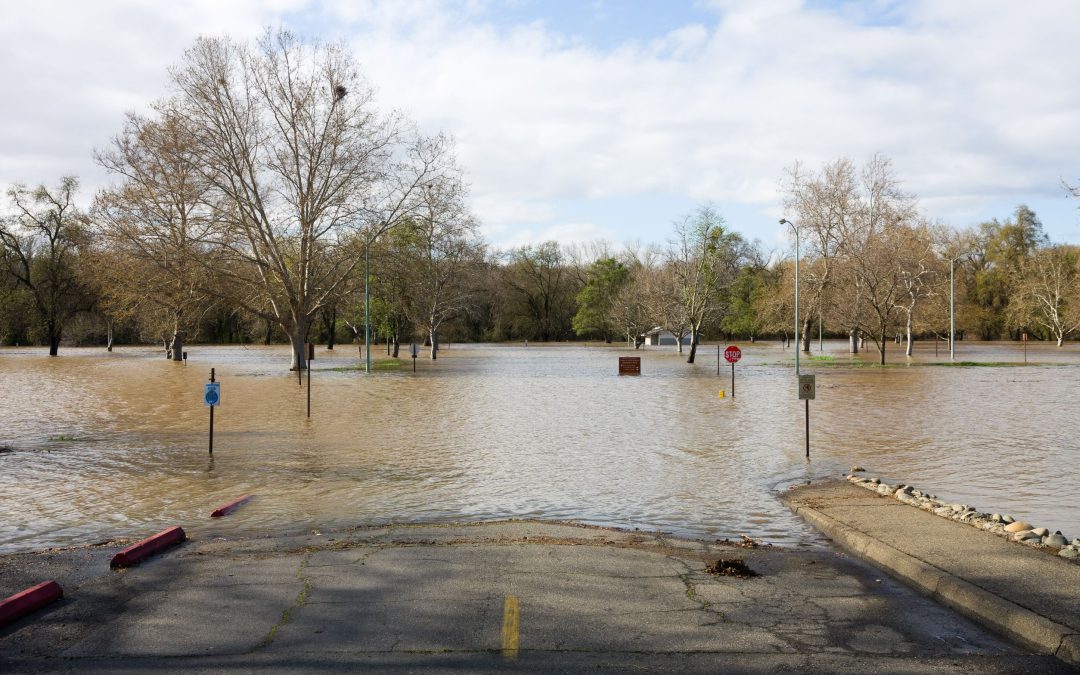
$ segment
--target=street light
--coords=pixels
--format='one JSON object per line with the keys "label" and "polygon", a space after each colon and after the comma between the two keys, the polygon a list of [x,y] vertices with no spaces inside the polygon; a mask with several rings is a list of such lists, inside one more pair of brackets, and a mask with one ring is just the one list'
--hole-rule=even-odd
{"label": "street light", "polygon": [[371,368],[370,336],[371,332],[370,317],[369,268],[369,255],[370,241],[365,241],[365,276],[364,291],[365,313],[365,357],[366,359],[365,372],[370,374]]}
{"label": "street light", "polygon": [[786,219],[781,218],[779,224],[788,224],[793,229],[796,238],[795,255],[795,339],[796,343],[795,348],[795,356],[796,374],[800,375],[800,362],[799,349],[800,351],[799,322],[799,230],[797,226]]}

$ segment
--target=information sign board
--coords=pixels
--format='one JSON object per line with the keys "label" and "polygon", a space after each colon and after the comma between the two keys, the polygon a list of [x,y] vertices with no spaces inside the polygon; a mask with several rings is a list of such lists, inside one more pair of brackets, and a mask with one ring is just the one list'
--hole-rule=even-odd
{"label": "information sign board", "polygon": [[619,357],[619,375],[640,375],[640,357]]}
{"label": "information sign board", "polygon": [[814,400],[816,395],[815,375],[811,374],[806,375],[798,375],[799,400]]}

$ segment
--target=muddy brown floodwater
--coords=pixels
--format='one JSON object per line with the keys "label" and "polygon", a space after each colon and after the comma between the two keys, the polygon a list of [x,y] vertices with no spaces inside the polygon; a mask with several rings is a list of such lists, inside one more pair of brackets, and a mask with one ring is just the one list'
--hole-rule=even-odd
{"label": "muddy brown floodwater", "polygon": [[[188,365],[172,363],[151,348],[65,349],[54,359],[38,349],[0,348],[0,443],[13,449],[0,454],[0,551],[14,551],[140,535],[176,523],[193,532],[251,532],[389,522],[544,518],[654,529],[695,537],[734,537],[745,534],[777,543],[812,543],[817,537],[775,498],[776,489],[795,482],[843,472],[856,462],[886,480],[905,481],[949,499],[1012,515],[1080,537],[1080,395],[1080,348],[1033,344],[1023,367],[1023,348],[1010,344],[959,344],[957,359],[999,365],[936,367],[933,345],[920,345],[911,367],[894,344],[888,368],[861,367],[875,355],[850,359],[844,342],[825,342],[825,362],[803,359],[803,371],[817,373],[817,399],[811,405],[811,462],[804,460],[803,407],[797,399],[792,352],[772,341],[742,346],[734,399],[727,362],[716,377],[716,346],[704,346],[697,365],[689,366],[670,348],[647,348],[640,377],[618,377],[616,358],[633,350],[593,345],[449,345],[436,363],[420,357],[415,375],[407,361],[400,370],[336,370],[360,363],[354,345],[316,352],[311,419],[305,417],[305,391],[288,371],[286,347],[190,347]],[[207,453],[208,412],[201,397],[211,366],[222,384],[212,460]],[[246,492],[258,497],[224,521],[210,524],[210,509]]]}

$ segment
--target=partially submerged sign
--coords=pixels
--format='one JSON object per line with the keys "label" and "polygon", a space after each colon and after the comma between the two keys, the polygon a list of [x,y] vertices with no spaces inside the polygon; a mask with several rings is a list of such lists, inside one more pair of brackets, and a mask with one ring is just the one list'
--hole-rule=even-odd
{"label": "partially submerged sign", "polygon": [[799,398],[801,400],[814,400],[816,395],[815,375],[811,374],[798,376]]}
{"label": "partially submerged sign", "polygon": [[641,360],[640,357],[619,357],[619,375],[640,375],[641,370],[640,365]]}

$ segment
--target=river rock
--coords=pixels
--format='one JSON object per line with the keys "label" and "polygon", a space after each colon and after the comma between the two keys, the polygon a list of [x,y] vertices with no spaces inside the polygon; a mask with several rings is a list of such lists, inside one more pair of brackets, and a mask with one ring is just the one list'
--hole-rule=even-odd
{"label": "river rock", "polygon": [[1070,547],[1066,547],[1058,551],[1058,556],[1069,559],[1075,559],[1080,558],[1080,550]]}
{"label": "river rock", "polygon": [[863,472],[866,470],[860,466],[856,465],[851,468],[851,473]]}
{"label": "river rock", "polygon": [[1016,541],[1022,541],[1030,539],[1038,540],[1041,544],[1041,537],[1035,534],[1030,530],[1024,530],[1024,531],[1013,533],[1010,537],[1011,540]]}
{"label": "river rock", "polygon": [[1002,515],[1002,522],[1007,523],[1005,524],[1010,524],[1014,522],[1014,518],[1010,515],[1004,514],[1006,515]]}
{"label": "river rock", "polygon": [[1037,537],[1032,537],[1030,538],[1021,539],[1019,543],[1030,546],[1041,546],[1041,538]]}
{"label": "river rock", "polygon": [[1032,528],[1034,533],[1041,537],[1047,537],[1050,533],[1048,529],[1043,527],[1038,528]]}
{"label": "river rock", "polygon": [[1002,516],[996,513],[991,515],[991,520],[996,523],[998,523],[1002,522]]}
{"label": "river rock", "polygon": [[1047,536],[1043,537],[1042,543],[1045,545],[1057,548],[1062,548],[1068,545],[1067,539],[1059,533],[1055,533]]}
{"label": "river rock", "polygon": [[1033,529],[1031,525],[1023,521],[1014,521],[1010,519],[1004,530],[1013,533],[1020,532]]}

